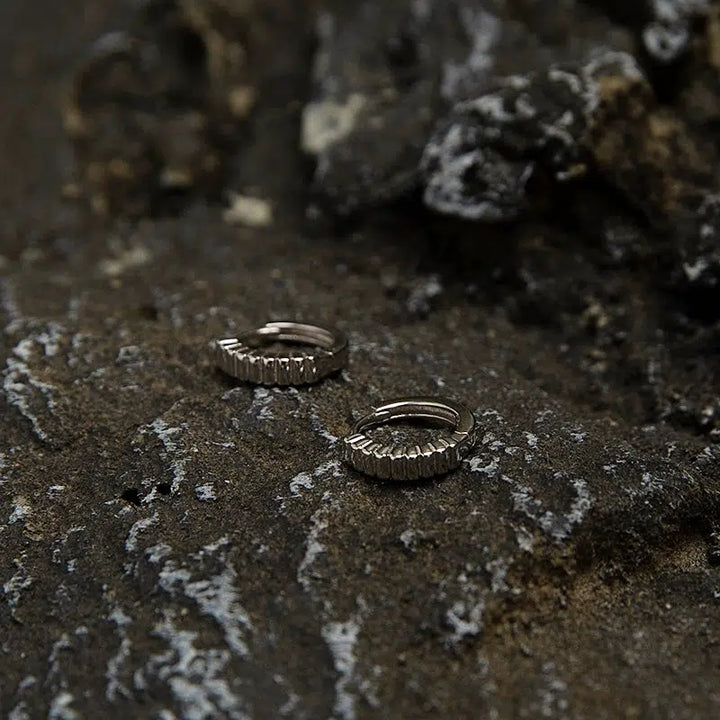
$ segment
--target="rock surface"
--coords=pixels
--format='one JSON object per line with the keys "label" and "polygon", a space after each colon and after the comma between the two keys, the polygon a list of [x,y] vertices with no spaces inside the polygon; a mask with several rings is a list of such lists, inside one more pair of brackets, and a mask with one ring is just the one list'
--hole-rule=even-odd
{"label": "rock surface", "polygon": [[[459,2],[442,14],[434,2],[268,3],[211,0],[127,5],[92,0],[35,1],[0,6],[3,113],[0,128],[8,169],[0,185],[0,344],[4,360],[0,398],[0,678],[0,716],[11,718],[332,718],[342,720],[382,717],[716,718],[719,712],[720,506],[717,146],[709,120],[715,105],[714,5],[675,2],[689,36],[679,58],[646,52],[648,23],[666,21],[657,2],[627,14],[620,3]],[[472,406],[483,430],[479,446],[455,474],[402,486],[365,479],[342,464],[338,441],[371,405],[402,394],[442,394]],[[212,368],[211,340],[281,316],[339,326],[351,337],[348,371],[315,386],[286,390],[238,385]],[[514,222],[422,202],[441,147],[454,127],[468,130],[465,149],[484,183],[463,187],[461,207],[512,207]],[[121,73],[113,58],[85,54],[96,38],[119,32],[155,59],[138,76]],[[181,193],[162,194],[162,176],[178,155],[160,149],[185,143],[188,113],[204,116],[183,168],[200,168]],[[194,27],[195,70],[177,65],[173,53],[154,54],[180,27]],[[75,125],[62,129],[60,110],[79,106],[88,131],[80,143]],[[239,45],[253,47],[242,66],[211,60]],[[502,109],[506,130],[493,140],[491,108]],[[88,171],[121,159],[133,174]],[[253,87],[253,108],[232,96],[236,86]],[[217,172],[193,161],[208,152],[222,158]],[[353,218],[319,217],[317,205]],[[313,63],[313,28],[321,34]]]}

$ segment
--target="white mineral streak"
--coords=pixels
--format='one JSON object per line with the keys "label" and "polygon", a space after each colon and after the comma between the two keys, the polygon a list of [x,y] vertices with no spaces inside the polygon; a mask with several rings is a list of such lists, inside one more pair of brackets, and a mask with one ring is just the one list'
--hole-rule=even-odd
{"label": "white mineral streak", "polygon": [[70,707],[74,700],[74,696],[70,692],[63,691],[53,699],[47,716],[48,720],[80,720],[81,715]]}
{"label": "white mineral streak", "polygon": [[314,481],[318,479],[323,479],[327,477],[333,477],[338,478],[341,474],[341,467],[339,461],[328,461],[327,463],[323,463],[313,470],[309,472],[302,472],[298,474],[290,481],[289,486],[290,493],[294,497],[300,497],[304,490],[310,490],[314,488]]}
{"label": "white mineral streak", "polygon": [[646,80],[642,69],[634,57],[628,53],[617,51],[607,51],[582,67],[582,79],[584,83],[585,113],[589,118],[597,111],[602,99],[600,77],[604,74],[603,69],[610,68],[614,74],[640,82]]}
{"label": "white mineral streak", "polygon": [[8,716],[8,720],[31,720],[31,717],[28,712],[26,703],[22,701],[11,710]]}
{"label": "white mineral streak", "polygon": [[486,460],[476,457],[472,457],[468,461],[469,466],[471,471],[483,474],[491,478],[497,476],[499,472],[499,458],[497,457],[493,458],[490,462],[486,462]]}
{"label": "white mineral streak", "polygon": [[523,526],[513,526],[516,534],[518,546],[522,551],[530,553],[534,552],[535,541],[531,533]]}
{"label": "white mineral streak", "polygon": [[[244,396],[245,392],[245,387],[234,387],[222,393],[221,400],[225,402],[238,400]],[[211,350],[214,348],[215,344],[214,342],[208,344],[208,349]],[[228,330],[228,335],[233,333]]]}
{"label": "white mineral streak", "polygon": [[346,137],[353,131],[367,102],[366,96],[358,93],[352,93],[346,100],[326,99],[311,102],[306,105],[302,113],[301,146],[302,150],[308,154],[317,155],[321,154]]}
{"label": "white mineral streak", "polygon": [[648,472],[644,472],[642,476],[640,484],[640,494],[648,494],[662,490],[666,484],[661,478],[655,476]]}
{"label": "white mineral streak", "polygon": [[[181,630],[175,626],[171,617],[167,617],[155,627],[154,634],[167,642],[168,650],[161,654],[151,656],[145,667],[135,673],[135,687],[141,691],[147,687],[149,679],[156,679],[167,684],[181,709],[183,720],[215,720],[222,717],[231,720],[249,720],[244,701],[233,693],[231,686],[223,676],[232,656],[227,650],[197,649],[194,644],[198,633]],[[167,711],[165,717],[175,717]]]}
{"label": "white mineral streak", "polygon": [[406,309],[412,314],[421,314],[429,311],[433,300],[442,294],[443,290],[443,286],[438,275],[434,274],[420,279],[412,288],[406,302]]}
{"label": "white mineral streak", "polygon": [[15,287],[13,283],[9,280],[2,278],[0,281],[0,307],[5,313],[7,322],[4,329],[8,333],[13,333],[18,331],[23,323],[23,316],[21,312],[16,298]]}
{"label": "white mineral streak", "polygon": [[506,580],[509,568],[509,564],[507,560],[500,558],[487,562],[485,568],[491,577],[491,592],[496,593],[507,591],[509,587]]}
{"label": "white mineral streak", "polygon": [[[354,648],[360,628],[361,617],[359,612],[347,621],[328,620],[322,627],[322,636],[331,652],[335,669],[338,674],[335,686],[335,700],[332,720],[355,720],[355,697],[351,690],[362,693],[371,706],[377,706],[377,701],[370,683],[359,678],[355,672],[356,662]],[[329,514],[338,506],[329,490],[322,493],[321,503],[310,518],[310,529],[307,535],[305,553],[298,567],[297,578],[299,583],[321,607],[322,618],[332,617],[332,607],[329,601],[320,599],[313,586],[313,568],[318,558],[327,551],[320,538],[329,525]],[[311,471],[299,473],[290,481],[289,488],[292,497],[300,497],[315,487],[315,481],[341,476],[342,470],[339,461],[330,461],[320,465]],[[359,600],[362,609],[364,604]]]}
{"label": "white mineral streak", "polygon": [[7,524],[13,524],[17,522],[24,522],[32,513],[32,509],[27,500],[24,496],[16,496],[13,500],[13,509],[7,520]]}
{"label": "white mineral streak", "polygon": [[335,701],[333,711],[334,719],[343,720],[355,720],[355,695],[351,692],[351,688],[357,688],[359,683],[355,675],[357,660],[355,653],[355,647],[361,627],[359,614],[344,622],[330,622],[322,627],[322,635],[331,653],[335,669],[338,675],[335,685]]}
{"label": "white mineral streak", "polygon": [[223,213],[223,218],[226,223],[236,225],[234,224],[255,228],[260,228],[269,226],[273,221],[273,211],[271,203],[264,199],[232,193],[230,196],[230,203]]}
{"label": "white mineral streak", "polygon": [[305,400],[306,396],[299,394],[298,396],[305,404],[310,417],[311,427],[314,432],[321,437],[327,440],[328,444],[332,446],[339,440],[339,436],[334,435],[323,422],[318,412],[316,405],[311,401]]}
{"label": "white mineral streak", "polygon": [[301,697],[292,691],[288,691],[288,699],[279,709],[279,713],[280,717],[294,717],[299,715],[293,715],[300,704]]}
{"label": "white mineral streak", "polygon": [[51,322],[47,324],[46,329],[35,336],[35,342],[41,346],[45,357],[54,357],[59,353],[61,340],[65,330],[62,326],[57,323]]}
{"label": "white mineral streak", "polygon": [[[501,456],[495,456],[488,460],[486,457],[471,456],[465,460],[471,471],[485,475],[490,478],[498,477],[500,469]],[[497,452],[505,447],[496,437],[495,433],[491,432],[486,432],[480,441],[480,445],[488,446],[493,452]],[[498,411],[492,409],[488,409],[483,411],[477,410],[475,414],[484,420],[490,417],[494,426],[499,426],[505,423],[503,418]]]}
{"label": "white mineral streak", "polygon": [[545,663],[542,669],[545,682],[545,685],[538,690],[539,702],[539,706],[537,709],[540,717],[548,718],[557,717],[565,717],[569,708],[569,704],[566,696],[567,692],[567,683],[557,677],[556,666],[552,663]]}
{"label": "white mineral streak", "polygon": [[129,690],[123,683],[121,679],[121,673],[130,656],[131,642],[128,637],[126,629],[132,622],[131,618],[124,613],[121,608],[115,607],[107,618],[115,624],[121,641],[117,653],[108,661],[105,675],[107,680],[105,696],[109,702],[115,701],[118,696],[130,698],[131,694]]}
{"label": "white mineral streak", "polygon": [[115,361],[117,365],[126,366],[138,366],[143,364],[143,352],[142,348],[136,345],[128,345],[119,348]]}
{"label": "white mineral streak", "polygon": [[569,534],[571,528],[581,523],[593,505],[594,499],[584,479],[574,479],[572,483],[576,496],[575,500],[572,502],[570,510],[566,516],[567,533]]}
{"label": "white mineral streak", "polygon": [[37,677],[32,675],[28,675],[19,683],[18,687],[18,691],[24,691],[37,685],[38,681]]}
{"label": "white mineral streak", "polygon": [[175,427],[169,426],[162,418],[158,418],[151,423],[150,427],[160,440],[164,448],[164,456],[169,462],[173,478],[171,486],[171,493],[176,494],[186,478],[186,466],[189,460],[189,456],[183,455],[181,446],[177,441],[177,436],[185,430],[187,426]]}
{"label": "white mineral streak", "polygon": [[204,484],[196,486],[195,489],[195,495],[198,500],[203,501],[213,501],[217,499],[214,486],[209,483]]}
{"label": "white mineral streak", "polygon": [[36,344],[40,344],[45,354],[57,352],[57,340],[55,336],[46,332],[26,338],[18,343],[13,350],[13,356],[8,357],[6,361],[6,367],[3,373],[3,390],[8,404],[16,408],[31,424],[34,434],[41,440],[45,441],[49,440],[49,436],[34,411],[33,406],[40,402],[52,413],[56,406],[54,395],[57,389],[36,377],[27,363],[33,353]]}
{"label": "white mineral streak", "polygon": [[[322,496],[320,506],[313,514],[310,519],[310,530],[306,538],[306,550],[297,571],[297,579],[306,592],[312,593],[312,567],[317,558],[325,552],[325,546],[320,542],[319,538],[322,532],[327,529],[328,523],[327,516],[331,508],[332,498],[330,491],[325,491]],[[332,460],[317,466],[314,470],[299,473],[289,483],[290,496],[297,499],[315,488],[315,481],[342,477],[342,467],[338,461]],[[278,498],[282,500],[279,511],[284,512],[286,508],[286,499]]]}
{"label": "white mineral streak", "polygon": [[256,387],[253,391],[253,397],[251,405],[248,409],[248,413],[260,421],[270,421],[275,419],[271,407],[273,402],[277,396],[278,388],[272,388]]}
{"label": "white mineral streak", "polygon": [[[313,80],[321,89],[319,98],[308,103],[303,109],[300,133],[300,146],[303,151],[311,155],[321,155],[352,133],[359,121],[367,104],[367,98],[359,93],[353,93],[346,97],[337,97],[337,82],[330,69],[330,56],[323,49],[331,40],[336,27],[331,14],[322,12],[318,14],[317,26],[318,44],[321,50],[315,54],[315,63],[313,69]],[[318,164],[318,172],[322,174],[324,165],[322,157]]]}
{"label": "white mineral streak", "polygon": [[32,585],[33,581],[26,569],[24,565],[25,556],[14,559],[13,563],[17,569],[10,579],[3,584],[2,589],[4,595],[13,615],[20,601],[22,591],[28,588]]}
{"label": "white mineral streak", "polygon": [[[458,211],[458,198],[462,197],[464,190],[464,180],[468,171],[475,166],[482,166],[485,161],[485,152],[482,148],[468,149],[463,129],[458,125],[454,125],[444,135],[439,145],[430,143],[425,149],[425,163],[436,157],[441,158],[425,190],[425,202],[441,212],[454,213]],[[478,201],[469,206],[463,206],[462,213],[465,218],[473,220],[484,219],[491,220],[500,218],[499,212],[491,201]],[[528,166],[527,176],[523,181],[529,179],[532,167]]]}
{"label": "white mineral streak", "polygon": [[461,11],[461,19],[471,43],[471,48],[465,60],[461,63],[447,62],[444,67],[441,89],[442,96],[449,100],[456,100],[468,89],[467,84],[487,76],[494,66],[493,47],[496,43],[501,33],[501,24],[498,18],[485,10],[463,7]]}
{"label": "white mineral streak", "polygon": [[468,637],[476,637],[482,632],[482,622],[485,608],[484,601],[481,599],[474,602],[457,601],[452,606],[445,614],[446,621],[452,630],[452,634],[449,638],[449,642],[453,645],[456,645]]}
{"label": "white mineral streak", "polygon": [[152,526],[158,519],[158,513],[156,512],[151,516],[143,518],[135,522],[131,527],[128,533],[125,543],[125,548],[127,552],[133,552],[137,549],[139,536],[141,532]]}
{"label": "white mineral streak", "polygon": [[297,571],[297,579],[306,592],[312,593],[312,567],[319,556],[326,552],[326,547],[319,539],[321,535],[329,525],[327,516],[330,508],[329,502],[332,495],[326,490],[322,499],[323,504],[312,515],[310,521],[311,527],[306,539],[306,550]]}
{"label": "white mineral streak", "polygon": [[[331,653],[335,669],[338,674],[335,686],[335,700],[332,720],[355,720],[355,696],[352,691],[360,692],[372,707],[378,707],[378,702],[370,683],[357,675],[355,647],[361,624],[361,614],[365,609],[363,601],[359,598],[360,611],[346,621],[330,620],[333,614],[331,603],[319,597],[313,586],[313,568],[318,558],[327,551],[320,538],[329,525],[329,514],[338,506],[329,490],[322,494],[321,504],[310,518],[310,529],[306,538],[306,549],[297,571],[297,581],[320,606],[321,617],[327,619],[322,628],[322,636]],[[320,466],[310,473],[304,473],[291,480],[291,492],[297,497],[302,489],[312,489],[312,478],[326,477],[331,474],[337,476],[340,472],[339,462],[331,461]]]}
{"label": "white mineral streak", "polygon": [[397,337],[384,331],[381,336],[376,339],[371,339],[364,333],[353,331],[348,334],[349,343],[352,348],[354,353],[361,354],[363,353],[373,358],[376,363],[389,360],[396,351],[407,348],[400,348],[400,342]]}
{"label": "white mineral streak", "polygon": [[547,409],[537,413],[535,421],[536,424],[543,422],[550,417],[554,415],[554,411],[550,410],[551,409]]}
{"label": "white mineral streak", "polygon": [[[234,568],[227,562],[225,550],[228,543],[227,538],[222,538],[214,543],[207,545],[197,553],[191,556],[192,566],[183,565],[172,559],[165,560],[159,573],[159,586],[172,596],[179,593],[194,601],[202,614],[211,617],[222,630],[228,647],[238,656],[244,658],[249,657],[249,650],[245,640],[245,635],[253,630],[252,624],[248,614],[240,602],[240,594],[236,586],[237,574]],[[225,564],[224,569],[218,574],[205,578],[193,579],[194,575],[202,571],[204,558],[215,557]]]}
{"label": "white mineral streak", "polygon": [[148,263],[152,260],[152,255],[148,249],[143,245],[140,244],[124,249],[117,248],[113,255],[100,261],[98,267],[102,274],[109,277],[117,277],[123,274],[127,271],[140,267]]}
{"label": "white mineral streak", "polygon": [[[555,541],[562,541],[569,537],[574,527],[580,524],[593,504],[593,498],[585,480],[575,479],[570,483],[575,491],[576,496],[567,512],[560,514],[548,510],[543,511],[542,502],[533,497],[530,489],[520,484],[515,484],[512,493],[515,510],[523,513],[532,520]],[[553,480],[558,481],[566,479],[563,473],[557,473],[553,476]]]}
{"label": "white mineral streak", "polygon": [[584,94],[585,88],[581,78],[576,72],[555,67],[551,67],[548,71],[548,75],[549,79],[556,83],[564,83],[573,94],[580,96]]}
{"label": "white mineral streak", "polygon": [[314,487],[312,474],[306,472],[301,472],[294,477],[290,482],[289,487],[291,495],[295,497],[298,497],[302,495],[302,490],[309,490]]}
{"label": "white mineral streak", "polygon": [[400,541],[405,549],[410,550],[414,549],[416,544],[417,534],[413,529],[407,529],[401,533],[399,537]]}
{"label": "white mineral streak", "polygon": [[642,36],[646,48],[653,57],[662,61],[669,62],[675,59],[680,52],[686,47],[690,37],[690,22],[693,15],[707,9],[709,5],[709,0],[651,0],[651,4],[655,21],[648,24],[643,30]]}
{"label": "white mineral streak", "polygon": [[707,258],[701,256],[695,260],[695,264],[683,263],[682,267],[688,280],[695,283],[710,266],[710,264]]}
{"label": "white mineral streak", "polygon": [[147,560],[152,563],[155,564],[164,558],[168,557],[172,552],[172,548],[165,543],[158,543],[158,544],[145,548],[144,553]]}
{"label": "white mineral streak", "polygon": [[64,632],[53,645],[48,658],[48,672],[47,681],[50,682],[56,678],[60,673],[60,655],[61,651],[68,650],[72,648],[69,636]]}

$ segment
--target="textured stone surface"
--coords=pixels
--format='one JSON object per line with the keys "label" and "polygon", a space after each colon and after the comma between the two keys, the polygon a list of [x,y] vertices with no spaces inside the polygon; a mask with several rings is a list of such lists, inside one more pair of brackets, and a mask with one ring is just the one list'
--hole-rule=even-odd
{"label": "textured stone surface", "polygon": [[231,2],[183,0],[172,2],[150,0],[139,4],[140,8],[128,30],[107,32],[94,42],[77,77],[65,111],[65,125],[74,143],[81,170],[79,191],[87,198],[96,215],[123,213],[133,216],[169,212],[181,204],[188,193],[217,199],[227,175],[229,159],[242,143],[247,117],[255,103],[256,91],[253,63],[257,36],[262,34],[262,15],[252,0]]}
{"label": "textured stone surface", "polygon": [[692,41],[692,24],[699,18],[705,16],[711,5],[710,0],[649,0],[650,20],[643,29],[642,37],[645,48],[652,57],[660,62],[667,63],[677,60],[680,55],[687,50]]}
{"label": "textured stone surface", "polygon": [[[10,170],[0,182],[0,345],[4,359],[0,396],[0,715],[12,718],[364,718],[385,717],[716,718],[720,707],[717,685],[720,630],[718,383],[717,220],[713,166],[715,140],[688,103],[686,90],[712,75],[706,54],[685,56],[699,71],[687,85],[679,72],[670,102],[660,102],[653,59],[629,85],[613,81],[606,118],[628,111],[633,162],[623,163],[612,121],[577,135],[589,169],[585,175],[532,187],[522,223],[465,222],[427,209],[416,195],[377,211],[378,200],[333,180],[334,193],[357,213],[352,223],[309,222],[308,154],[301,148],[304,107],[318,100],[311,76],[310,28],[349,11],[345,2],[299,11],[294,3],[268,3],[250,67],[257,101],[219,179],[201,175],[169,215],[141,201],[128,211],[126,187],[104,186],[108,214],[102,222],[60,194],[75,173],[60,116],[84,72],[86,47],[107,32],[137,27],[137,8],[85,0],[34,2],[0,6],[0,58],[11,71],[1,82],[0,134]],[[457,398],[476,410],[482,442],[453,475],[403,486],[369,480],[340,463],[340,437],[374,404],[395,395],[437,393]],[[213,368],[210,342],[274,317],[338,325],[351,337],[351,363],[344,374],[306,389],[257,388],[236,384]],[[605,43],[642,61],[642,22],[597,1],[565,14],[580,38],[633,38],[620,22],[637,31],[634,48]],[[375,137],[378,155],[360,154],[352,133],[334,140],[353,179],[376,157],[396,157],[398,138],[414,149],[416,191],[423,143],[413,128]],[[541,2],[521,30],[546,50],[542,66],[510,69],[530,84],[548,77],[546,66],[585,67],[587,46],[568,58],[549,39]],[[227,189],[272,206],[268,220],[254,227],[231,224],[218,201]],[[395,3],[354,3],[366,12],[383,38],[397,26]],[[427,131],[454,117],[454,106],[497,91],[482,87],[434,106]],[[543,133],[527,125],[529,159],[553,171],[566,166],[533,142]],[[675,140],[664,155],[637,134],[643,126]],[[709,23],[692,25],[696,46],[709,47]],[[492,4],[498,17],[520,12],[521,2]],[[240,12],[244,3],[198,3],[196,7]],[[488,49],[494,67],[506,67],[501,43]],[[81,175],[95,153],[90,144],[77,157]],[[181,80],[178,116],[189,101]],[[660,177],[638,192],[650,168]],[[433,3],[411,5],[421,16]]]}
{"label": "textured stone surface", "polygon": [[[306,148],[319,156],[314,183],[319,200],[335,212],[346,213],[405,194],[418,184],[418,164],[439,108],[469,98],[491,87],[498,77],[526,72],[557,62],[582,58],[590,49],[630,47],[630,40],[626,33],[580,3],[469,0],[452,0],[443,3],[396,0],[380,4],[375,2],[331,3],[318,19],[318,49],[315,61],[314,100],[305,107],[304,135]],[[328,125],[342,129],[342,133],[319,132]]]}
{"label": "textured stone surface", "polygon": [[[427,143],[422,163],[425,176],[424,200],[433,210],[471,220],[496,221],[516,219],[528,209],[528,185],[538,176],[545,174],[560,182],[583,176],[592,157],[592,132],[610,134],[607,128],[614,122],[627,122],[627,111],[620,102],[650,93],[642,73],[631,55],[609,51],[580,66],[552,66],[540,75],[511,76],[500,82],[499,89],[459,103]],[[620,152],[616,150],[605,162],[609,172],[617,173]],[[624,165],[631,166],[633,157],[622,158]]]}

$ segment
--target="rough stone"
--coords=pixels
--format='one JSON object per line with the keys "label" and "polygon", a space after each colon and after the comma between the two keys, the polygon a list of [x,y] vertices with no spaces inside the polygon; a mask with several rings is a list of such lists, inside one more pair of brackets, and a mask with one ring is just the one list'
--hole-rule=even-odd
{"label": "rough stone", "polygon": [[[313,99],[304,110],[303,147],[317,156],[315,187],[318,200],[333,213],[346,214],[368,206],[393,200],[417,189],[419,182],[418,165],[440,109],[489,89],[499,77],[528,72],[556,61],[579,59],[592,48],[616,47],[622,51],[632,46],[628,35],[580,3],[526,3],[521,0],[497,3],[481,0],[444,2],[397,0],[381,4],[369,1],[354,3],[333,3],[318,17],[318,49],[315,59]],[[501,172],[496,179],[503,184]]]}
{"label": "rough stone", "polygon": [[[10,717],[287,718],[590,717],[717,718],[719,709],[717,644],[720,640],[718,378],[717,252],[712,137],[687,111],[681,78],[662,104],[649,90],[656,76],[609,83],[607,136],[586,130],[581,146],[596,168],[583,177],[527,189],[531,204],[522,223],[463,222],[411,200],[374,211],[349,184],[334,191],[362,212],[345,226],[308,222],[307,164],[299,145],[303,108],[313,101],[308,39],[314,9],[269,2],[250,66],[257,90],[250,132],[229,160],[221,190],[268,201],[274,210],[271,225],[229,226],[219,203],[202,200],[214,180],[204,177],[170,217],[111,210],[101,224],[61,190],[71,175],[71,156],[58,117],[63,88],[93,37],[137,23],[109,0],[0,4],[0,60],[9,71],[0,81],[0,136],[11,170],[0,179],[0,343],[3,358],[0,391],[0,715]],[[478,447],[451,476],[401,486],[371,481],[341,462],[339,439],[374,403],[401,394],[443,394],[471,405],[483,430]],[[346,372],[313,387],[294,390],[238,385],[214,369],[208,347],[211,340],[280,316],[326,323],[347,331],[353,352]],[[548,37],[558,3],[513,3],[523,36],[537,36],[548,53],[531,78],[547,78],[546,67],[585,67],[587,46],[568,59]],[[604,3],[595,2],[582,23],[578,4],[564,16],[579,37],[608,37]],[[434,120],[497,89],[469,87],[472,73],[454,72],[468,93],[438,106]],[[640,130],[663,118],[669,121],[654,138],[670,137],[673,152],[658,153]],[[533,161],[562,169],[565,154],[545,153],[526,142]],[[348,143],[347,168],[358,178],[353,132],[335,140],[336,152]],[[622,117],[636,118],[626,146],[612,142]],[[644,196],[638,189],[650,167],[660,175]],[[394,4],[366,2],[364,11],[393,12]],[[396,23],[377,19],[379,37],[391,36]],[[318,12],[340,17],[345,4],[322,5]],[[624,146],[637,163],[616,163]],[[420,17],[435,4],[414,3]],[[498,64],[502,43],[487,50]]]}
{"label": "rough stone", "polygon": [[614,118],[597,119],[600,113],[609,114],[602,95],[605,87],[623,87],[628,95],[636,88],[649,91],[639,68],[630,55],[608,52],[580,67],[552,67],[540,75],[510,76],[502,82],[497,90],[457,104],[447,119],[442,122],[425,149],[423,161],[426,184],[424,197],[426,204],[437,211],[473,220],[496,221],[518,218],[528,207],[527,188],[534,175],[545,173],[559,182],[585,175],[590,158],[585,144],[591,127],[610,124]]}
{"label": "rough stone", "polygon": [[170,2],[151,0],[142,3],[131,30],[109,32],[95,42],[77,78],[65,114],[65,125],[74,142],[80,165],[82,190],[95,213],[138,216],[174,210],[186,194],[214,197],[221,191],[227,155],[237,143],[236,136],[254,102],[254,81],[249,66],[251,38],[248,29],[254,3],[241,0],[235,2],[180,0]]}

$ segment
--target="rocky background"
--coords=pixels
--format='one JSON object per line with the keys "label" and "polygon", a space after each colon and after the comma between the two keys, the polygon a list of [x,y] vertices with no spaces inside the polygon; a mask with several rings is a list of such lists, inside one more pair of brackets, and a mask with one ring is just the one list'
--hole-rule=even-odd
{"label": "rocky background", "polygon": [[[64,0],[0,4],[0,130],[5,166],[0,181],[0,345],[4,357],[0,398],[0,715],[10,720],[100,718],[204,719],[219,718],[717,718],[720,713],[720,176],[720,6],[708,0]],[[368,480],[342,464],[338,442],[356,418],[387,397],[415,393],[450,395],[475,409],[483,439],[458,471],[442,479],[401,485]],[[353,343],[348,371],[315,386],[290,390],[241,386],[212,368],[210,342],[272,318],[293,318],[341,327]]]}

